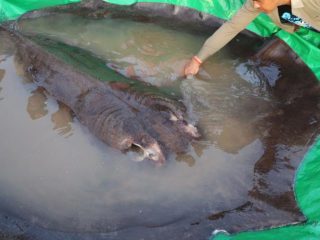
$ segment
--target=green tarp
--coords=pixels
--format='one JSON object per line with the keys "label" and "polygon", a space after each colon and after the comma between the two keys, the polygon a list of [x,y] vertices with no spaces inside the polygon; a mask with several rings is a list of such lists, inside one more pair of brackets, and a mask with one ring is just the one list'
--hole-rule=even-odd
{"label": "green tarp", "polygon": [[0,21],[11,20],[18,18],[21,15],[31,10],[39,9],[52,6],[71,3],[78,2],[80,1],[78,0],[40,0],[42,1],[36,0],[0,0]]}
{"label": "green tarp", "polygon": [[[259,231],[250,231],[232,235],[221,233],[210,238],[216,240],[236,239],[239,240],[268,240],[279,239],[284,240],[288,239],[307,240],[320,239],[320,138],[305,156],[303,161],[296,174],[296,176],[294,188],[298,204],[308,220],[307,223]],[[270,21],[266,15],[262,14],[252,23],[248,27],[248,29],[262,36],[269,36],[274,34],[285,41],[307,64],[320,80],[320,34],[303,28],[294,34],[290,34],[280,29]],[[110,3],[127,5],[139,2],[144,2],[165,3],[188,7],[216,16],[223,19],[229,19],[243,3],[243,0],[147,0],[105,0]],[[0,0],[0,21],[11,20],[16,18],[28,11],[55,5],[79,2],[78,0],[45,0],[41,1],[35,0]]]}

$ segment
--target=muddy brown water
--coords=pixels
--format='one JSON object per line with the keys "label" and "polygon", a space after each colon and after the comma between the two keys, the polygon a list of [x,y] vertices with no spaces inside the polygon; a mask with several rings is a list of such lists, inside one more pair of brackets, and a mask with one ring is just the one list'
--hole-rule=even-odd
{"label": "muddy brown water", "polygon": [[[203,139],[193,144],[188,154],[181,156],[172,156],[164,168],[156,168],[131,161],[139,157],[136,153],[123,154],[103,144],[81,125],[66,106],[58,102],[28,79],[14,55],[14,46],[4,33],[0,32],[0,185],[1,231],[41,239],[57,236],[66,239],[76,239],[89,237],[100,239],[206,239],[216,227],[232,232],[236,231],[281,225],[305,220],[296,204],[292,187],[295,171],[319,129],[319,100],[313,95],[304,94],[309,89],[303,89],[298,97],[279,100],[252,69],[246,52],[252,52],[252,43],[243,37],[239,37],[207,62],[196,79],[184,80],[178,87],[183,94],[191,119],[199,125],[203,134]],[[38,33],[89,50],[106,61],[106,65],[129,77],[136,78],[160,86],[177,86],[176,82],[180,81],[183,66],[192,54],[200,47],[206,36],[201,34],[195,35],[183,30],[161,27],[153,23],[145,23],[120,19],[93,20],[66,14],[19,21],[20,31]],[[270,64],[269,69],[273,88],[282,76],[280,67]],[[236,51],[238,45],[249,50]]]}

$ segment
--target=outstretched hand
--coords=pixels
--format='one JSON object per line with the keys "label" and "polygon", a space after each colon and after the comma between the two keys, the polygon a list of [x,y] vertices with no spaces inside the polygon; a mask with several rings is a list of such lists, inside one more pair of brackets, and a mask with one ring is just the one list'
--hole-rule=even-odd
{"label": "outstretched hand", "polygon": [[201,64],[201,60],[197,59],[199,58],[193,57],[186,65],[184,69],[184,72],[185,76],[194,75],[196,75],[199,71],[200,66]]}

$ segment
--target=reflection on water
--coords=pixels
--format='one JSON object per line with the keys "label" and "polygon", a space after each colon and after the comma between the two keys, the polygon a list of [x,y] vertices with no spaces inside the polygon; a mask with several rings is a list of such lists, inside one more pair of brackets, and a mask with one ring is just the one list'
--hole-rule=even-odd
{"label": "reflection on water", "polygon": [[71,126],[72,118],[72,114],[69,108],[63,104],[58,102],[59,108],[56,112],[52,114],[51,119],[51,120],[54,124],[54,125],[53,129],[58,131],[60,135],[63,135],[70,136],[72,128]]}
{"label": "reflection on water", "polygon": [[[47,103],[48,98],[47,97],[43,88],[38,88],[31,92],[31,96],[28,98],[27,111],[28,112],[31,119],[34,120],[41,118],[48,114]],[[64,135],[69,134],[72,129],[71,125],[72,119],[72,115],[70,109],[62,103],[58,103],[58,110],[54,113],[51,114],[51,120],[54,125],[53,128],[54,130],[58,131],[59,134]]]}
{"label": "reflection on water", "polygon": [[33,91],[31,96],[28,99],[27,110],[32,120],[38,119],[44,116],[48,113],[48,110],[46,108],[46,101],[47,99],[43,92],[43,89],[41,89],[37,88],[37,89]]}
{"label": "reflection on water", "polygon": [[[109,239],[126,239],[137,228],[140,238],[159,239],[154,234],[162,229],[172,229],[166,232],[173,239],[193,239],[191,232],[205,233],[207,237],[214,228],[224,228],[230,231],[282,224],[303,219],[297,209],[292,191],[293,175],[315,132],[306,123],[314,110],[315,100],[297,102],[291,105],[283,105],[259,84],[253,84],[235,71],[240,60],[230,58],[228,51],[223,51],[206,63],[197,79],[184,80],[180,86],[192,120],[198,123],[205,138],[193,144],[188,155],[173,156],[165,167],[159,168],[131,161],[138,156],[134,153],[123,154],[101,143],[84,128],[63,104],[57,102],[44,91],[26,80],[27,76],[21,76],[21,67],[15,62],[13,54],[0,63],[0,68],[6,71],[0,84],[3,89],[0,93],[0,133],[1,137],[0,152],[0,207],[1,211],[51,229],[81,232],[107,232],[119,230]],[[20,28],[24,31],[34,31],[53,36],[68,43],[89,49],[110,63],[117,71],[159,85],[171,83],[178,79],[183,65],[193,52],[198,49],[204,37],[162,28],[152,24],[145,24],[117,19],[106,19],[97,21],[67,15],[56,17],[52,16],[20,22]],[[304,112],[297,121],[296,112],[304,103]],[[189,238],[185,237],[186,232],[190,233]]]}

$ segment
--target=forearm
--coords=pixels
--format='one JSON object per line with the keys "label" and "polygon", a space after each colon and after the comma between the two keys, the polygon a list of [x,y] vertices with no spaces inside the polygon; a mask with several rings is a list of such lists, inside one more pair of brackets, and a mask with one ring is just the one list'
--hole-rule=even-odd
{"label": "forearm", "polygon": [[259,15],[259,11],[253,7],[251,0],[248,0],[244,5],[232,18],[232,19],[226,22],[210,37],[206,41],[201,49],[197,55],[202,61],[204,61],[223,47],[248,25],[252,21]]}

